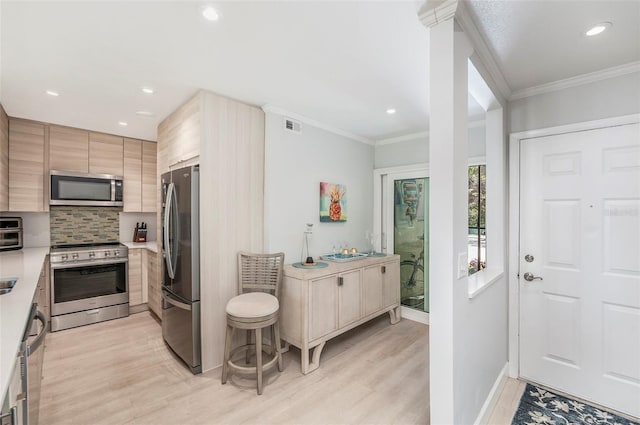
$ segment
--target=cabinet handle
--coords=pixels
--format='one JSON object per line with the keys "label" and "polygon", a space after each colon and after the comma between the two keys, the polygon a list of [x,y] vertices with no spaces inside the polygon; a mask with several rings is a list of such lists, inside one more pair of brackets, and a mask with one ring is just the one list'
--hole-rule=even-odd
{"label": "cabinet handle", "polygon": [[386,273],[386,266],[381,266],[381,273],[384,273],[382,274]]}
{"label": "cabinet handle", "polygon": [[338,286],[343,286],[343,277],[339,276],[341,277],[338,277]]}

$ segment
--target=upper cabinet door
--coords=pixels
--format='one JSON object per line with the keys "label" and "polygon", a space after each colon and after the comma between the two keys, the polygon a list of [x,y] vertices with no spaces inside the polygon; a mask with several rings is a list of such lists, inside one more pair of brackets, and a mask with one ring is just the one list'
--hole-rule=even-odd
{"label": "upper cabinet door", "polygon": [[124,172],[123,167],[123,138],[111,135],[91,132],[89,135],[89,173],[108,174],[122,176]]}
{"label": "upper cabinet door", "polygon": [[49,167],[51,170],[89,173],[89,131],[78,129],[51,125],[49,127]]}
{"label": "upper cabinet door", "polygon": [[128,212],[138,212],[142,211],[142,205],[141,201],[142,195],[142,146],[143,142],[139,140],[124,138],[124,173],[123,196],[124,200],[123,211]]}
{"label": "upper cabinet door", "polygon": [[46,206],[44,197],[45,169],[45,128],[43,124],[16,119],[9,119],[9,211],[35,212],[46,211]]}
{"label": "upper cabinet door", "polygon": [[156,212],[157,195],[158,189],[157,164],[157,143],[144,141],[142,143],[142,212]]}

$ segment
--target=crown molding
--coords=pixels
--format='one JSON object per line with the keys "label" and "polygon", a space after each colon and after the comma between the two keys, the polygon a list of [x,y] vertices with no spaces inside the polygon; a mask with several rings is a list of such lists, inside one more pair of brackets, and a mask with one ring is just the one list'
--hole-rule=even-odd
{"label": "crown molding", "polygon": [[265,112],[273,113],[288,117],[314,127],[360,142],[369,145],[374,146],[375,142],[369,139],[343,130],[320,122],[310,118],[284,109],[270,104],[266,104],[262,106],[262,110]]}
{"label": "crown molding", "polygon": [[472,45],[476,55],[488,73],[495,86],[504,99],[509,99],[512,92],[499,66],[486,42],[466,6],[463,0],[457,10],[455,18],[458,23],[467,36]]}
{"label": "crown molding", "polygon": [[[422,138],[429,139],[429,131],[423,131],[421,132],[411,133],[405,135],[382,139],[375,141],[375,146],[381,146],[393,144],[417,139]],[[468,121],[468,129],[478,128],[485,126],[485,120],[481,118],[481,120]]]}
{"label": "crown molding", "polygon": [[441,22],[451,19],[455,16],[457,9],[461,2],[458,0],[428,0],[418,13],[418,17],[425,27],[430,28]]}
{"label": "crown molding", "polygon": [[412,133],[400,136],[382,139],[376,141],[375,144],[376,146],[380,146],[398,143],[417,139],[422,138],[429,138],[429,131],[420,132]]}
{"label": "crown molding", "polygon": [[519,90],[513,92],[509,98],[510,101],[547,93],[596,82],[625,75],[636,72],[640,72],[640,60],[626,64],[564,79]]}

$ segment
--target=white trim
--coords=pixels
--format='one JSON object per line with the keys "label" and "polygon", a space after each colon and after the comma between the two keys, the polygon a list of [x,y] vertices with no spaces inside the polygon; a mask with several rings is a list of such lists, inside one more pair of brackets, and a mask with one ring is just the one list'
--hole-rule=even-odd
{"label": "white trim", "polygon": [[[422,138],[429,139],[429,130],[425,131],[407,134],[405,135],[381,139],[375,141],[375,145],[378,146],[393,144]],[[486,121],[483,119],[477,119],[479,120],[469,121],[468,124],[468,129],[478,128],[486,126]]]}
{"label": "white trim", "polygon": [[488,269],[481,270],[468,277],[468,299],[473,299],[479,294],[483,292],[504,276],[504,272],[502,269],[498,269],[486,268]]}
{"label": "white trim", "polygon": [[506,363],[500,372],[483,405],[473,425],[480,425],[489,424],[489,420],[505,385],[507,381],[507,371],[509,367],[509,363]]}
{"label": "white trim", "polygon": [[568,88],[592,83],[603,80],[617,77],[640,71],[640,60],[626,64],[568,78],[559,80],[552,82],[514,91],[509,98],[510,101],[561,90]]}
{"label": "white trim", "polygon": [[456,21],[467,35],[475,53],[478,57],[504,99],[509,99],[511,95],[511,90],[503,74],[494,57],[472,18],[464,2],[460,2],[456,15]]}
{"label": "white trim", "polygon": [[404,135],[400,136],[377,140],[374,145],[378,146],[392,144],[422,138],[429,138],[429,131],[421,131],[423,132],[418,132]]}
{"label": "white trim", "polygon": [[590,121],[548,128],[512,133],[509,137],[509,217],[509,244],[508,248],[509,268],[508,282],[509,288],[509,377],[518,378],[519,374],[519,274],[519,217],[520,193],[519,189],[520,181],[520,141],[529,139],[616,126],[640,123],[640,113],[623,116]]}
{"label": "white trim", "polygon": [[433,3],[425,2],[426,8],[422,7],[418,14],[419,19],[425,27],[430,28],[438,24],[439,23],[453,18],[461,1],[457,0],[441,0],[434,8],[429,6]]}
{"label": "white trim", "polygon": [[428,172],[429,167],[429,163],[419,163],[415,164],[411,164],[407,165],[390,167],[374,169],[374,175],[380,176],[390,174],[402,173],[416,171],[421,172],[419,171],[424,171]]}
{"label": "white trim", "polygon": [[270,104],[262,105],[262,109],[266,114],[266,112],[278,114],[301,122],[326,131],[372,146],[376,144],[374,141],[364,137],[360,136],[354,134],[332,126],[327,124],[322,123],[313,119],[284,109]]}
{"label": "white trim", "polygon": [[424,324],[429,326],[429,313],[410,308],[405,306],[401,305],[400,312],[401,310],[401,318]]}

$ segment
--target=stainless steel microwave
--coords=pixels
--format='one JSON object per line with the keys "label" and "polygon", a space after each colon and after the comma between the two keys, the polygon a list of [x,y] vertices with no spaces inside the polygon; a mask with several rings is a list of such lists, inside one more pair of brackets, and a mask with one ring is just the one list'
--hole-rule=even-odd
{"label": "stainless steel microwave", "polygon": [[50,205],[100,206],[123,206],[123,177],[119,176],[99,174],[78,173],[63,171],[50,171]]}

